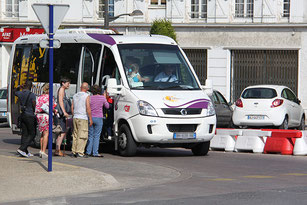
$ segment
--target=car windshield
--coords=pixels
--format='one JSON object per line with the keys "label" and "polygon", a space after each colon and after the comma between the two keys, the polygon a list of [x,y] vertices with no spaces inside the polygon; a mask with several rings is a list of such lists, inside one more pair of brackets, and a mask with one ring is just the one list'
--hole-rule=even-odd
{"label": "car windshield", "polygon": [[7,90],[5,89],[0,89],[0,99],[7,99]]}
{"label": "car windshield", "polygon": [[247,99],[269,99],[273,98],[277,96],[276,90],[275,89],[267,88],[250,88],[245,90],[242,95],[242,98]]}
{"label": "car windshield", "polygon": [[200,90],[199,86],[180,50],[177,45],[139,44],[121,44],[123,45],[118,45],[118,47],[130,88],[133,89],[156,90]]}

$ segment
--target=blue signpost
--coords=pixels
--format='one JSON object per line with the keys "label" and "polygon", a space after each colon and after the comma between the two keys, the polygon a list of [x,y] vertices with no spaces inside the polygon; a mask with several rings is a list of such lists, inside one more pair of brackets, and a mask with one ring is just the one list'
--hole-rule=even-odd
{"label": "blue signpost", "polygon": [[54,9],[53,5],[49,5],[49,86],[49,124],[48,151],[48,172],[52,171],[52,142],[53,138],[52,136],[53,112],[53,35],[54,37],[53,28],[53,9]]}
{"label": "blue signpost", "polygon": [[[49,122],[48,153],[48,172],[52,172],[52,144],[53,140],[52,136],[53,112],[53,64],[54,34],[68,10],[70,5],[41,4],[33,4],[32,7],[35,13],[42,24],[46,33],[48,34],[49,45],[44,43],[40,43],[40,47],[49,48]],[[42,40],[45,41],[46,39]],[[56,13],[56,15],[53,14]]]}

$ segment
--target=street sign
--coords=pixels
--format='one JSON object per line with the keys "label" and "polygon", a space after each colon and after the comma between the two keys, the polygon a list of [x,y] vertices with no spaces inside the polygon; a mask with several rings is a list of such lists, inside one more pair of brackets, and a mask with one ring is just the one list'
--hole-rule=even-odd
{"label": "street sign", "polygon": [[[33,4],[32,7],[35,13],[42,24],[43,27],[46,33],[49,34],[49,4]],[[53,8],[54,12],[53,17],[54,17],[53,22],[53,29],[54,33],[56,32],[66,14],[69,8],[69,5],[63,4],[52,4],[54,9]]]}
{"label": "street sign", "polygon": [[46,33],[48,34],[49,39],[47,40],[43,39],[40,43],[41,47],[49,48],[49,105],[49,127],[48,150],[48,172],[52,172],[52,127],[53,121],[52,117],[53,109],[53,64],[54,59],[53,56],[54,42],[56,42],[54,46],[60,48],[60,41],[53,39],[54,34],[58,28],[67,12],[69,5],[64,5],[42,4],[33,4],[32,7],[35,13],[42,24]]}
{"label": "street sign", "polygon": [[[50,44],[48,39],[42,39],[39,43],[40,47],[43,48],[50,48]],[[61,46],[61,44],[60,40],[56,39],[53,39],[53,48],[60,48]]]}

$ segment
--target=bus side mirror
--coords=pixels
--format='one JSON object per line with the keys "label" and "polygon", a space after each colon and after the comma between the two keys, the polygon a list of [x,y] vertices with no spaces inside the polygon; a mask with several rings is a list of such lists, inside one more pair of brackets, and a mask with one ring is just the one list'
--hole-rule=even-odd
{"label": "bus side mirror", "polygon": [[213,92],[213,89],[212,80],[207,79],[206,81],[206,85],[204,86],[202,86],[202,90],[205,91],[208,96],[212,96]]}
{"label": "bus side mirror", "polygon": [[109,78],[108,80],[107,87],[107,91],[109,96],[114,96],[118,94],[122,95],[123,97],[125,94],[125,92],[122,85],[117,85],[117,80],[114,78]]}

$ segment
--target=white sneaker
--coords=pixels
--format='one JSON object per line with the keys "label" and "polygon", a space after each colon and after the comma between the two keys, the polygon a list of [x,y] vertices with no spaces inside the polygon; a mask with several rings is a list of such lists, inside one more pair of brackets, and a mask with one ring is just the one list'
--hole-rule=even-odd
{"label": "white sneaker", "polygon": [[33,157],[34,155],[32,153],[28,152],[27,156],[28,154],[28,157]]}
{"label": "white sneaker", "polygon": [[39,157],[42,158],[42,151],[40,149],[39,153]]}
{"label": "white sneaker", "polygon": [[17,149],[17,153],[18,153],[22,156],[28,158],[28,155],[26,153],[19,149]]}
{"label": "white sneaker", "polygon": [[45,159],[49,157],[48,156],[45,152],[41,152],[41,158]]}

